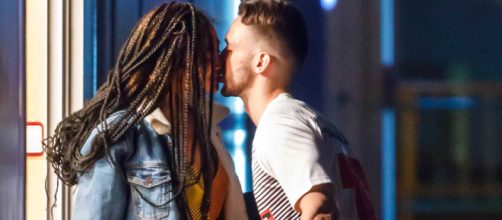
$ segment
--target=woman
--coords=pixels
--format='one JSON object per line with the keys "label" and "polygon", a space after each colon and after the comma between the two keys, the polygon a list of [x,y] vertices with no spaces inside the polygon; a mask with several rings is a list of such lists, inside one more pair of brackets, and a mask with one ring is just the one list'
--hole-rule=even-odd
{"label": "woman", "polygon": [[79,184],[71,219],[246,219],[243,197],[229,157],[215,136],[218,130],[214,120],[222,119],[213,117],[213,94],[221,78],[221,63],[218,53],[218,40],[208,18],[190,4],[178,3],[166,3],[146,14],[138,23],[124,45],[106,82],[84,108],[74,113],[59,123],[54,135],[45,142],[45,150],[49,160],[59,178],[69,185]]}

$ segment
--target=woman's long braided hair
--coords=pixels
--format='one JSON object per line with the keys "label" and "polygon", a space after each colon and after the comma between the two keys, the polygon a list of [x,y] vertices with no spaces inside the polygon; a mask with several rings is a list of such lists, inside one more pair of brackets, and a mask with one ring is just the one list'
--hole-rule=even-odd
{"label": "woman's long braided hair", "polygon": [[[184,194],[187,187],[203,179],[204,187],[204,195],[200,209],[203,219],[207,218],[212,180],[216,173],[218,159],[210,141],[210,133],[213,96],[207,96],[204,88],[208,57],[211,64],[211,81],[216,77],[213,63],[215,51],[213,29],[208,18],[191,4],[181,3],[165,3],[147,14],[139,21],[121,50],[115,65],[108,76],[106,83],[98,90],[96,95],[80,110],[63,119],[58,125],[53,136],[44,141],[44,148],[48,159],[58,177],[67,185],[77,184],[77,174],[88,171],[96,161],[104,157],[109,158],[110,146],[121,138],[129,129],[137,124],[162,104],[167,102],[170,109],[173,140],[173,147],[168,149],[171,168],[176,182],[174,192],[178,206],[187,219],[191,218]],[[83,156],[80,151],[91,131],[99,125],[103,126],[93,143],[89,153]],[[118,110],[124,110],[117,123],[108,124],[105,119]],[[193,168],[196,147],[200,155],[200,169],[195,172]]]}

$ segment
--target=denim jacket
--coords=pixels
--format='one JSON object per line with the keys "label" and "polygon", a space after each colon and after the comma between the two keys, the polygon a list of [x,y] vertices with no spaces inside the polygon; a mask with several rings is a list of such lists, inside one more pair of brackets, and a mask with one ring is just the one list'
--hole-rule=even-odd
{"label": "denim jacket", "polygon": [[[79,175],[77,192],[73,207],[72,219],[77,220],[85,219],[128,220],[180,219],[180,213],[174,201],[169,202],[172,198],[171,172],[169,168],[164,145],[173,143],[170,135],[170,124],[159,109],[157,109],[134,127],[128,130],[119,141],[110,145],[110,156],[99,159],[90,170]],[[221,131],[216,124],[228,114],[228,110],[215,104],[211,140],[217,151],[220,161],[227,172],[230,180],[228,194],[221,214],[226,219],[247,219],[247,215],[241,188],[234,171],[232,160],[221,142],[220,135]],[[94,129],[82,148],[81,152],[84,156],[89,153],[93,141],[100,129]],[[107,120],[108,124],[112,124],[124,112],[120,111],[111,115]]]}

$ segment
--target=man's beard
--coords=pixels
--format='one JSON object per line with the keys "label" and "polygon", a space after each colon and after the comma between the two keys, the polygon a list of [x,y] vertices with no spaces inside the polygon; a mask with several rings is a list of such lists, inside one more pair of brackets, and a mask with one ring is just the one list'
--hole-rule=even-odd
{"label": "man's beard", "polygon": [[[240,68],[234,73],[240,74],[238,75],[243,76],[231,87],[228,86],[227,79],[225,78],[223,83],[223,87],[221,90],[221,94],[226,97],[240,96],[245,89],[249,87],[250,84],[251,86],[251,81],[253,80],[251,70],[251,68],[245,66]],[[225,73],[225,77],[228,77],[226,75]]]}
{"label": "man's beard", "polygon": [[226,97],[230,97],[239,96],[243,93],[246,88],[248,88],[251,83],[252,80],[250,76],[248,76],[246,77],[234,85],[233,88],[228,87],[227,84],[228,83],[224,83],[223,87],[221,90],[221,94]]}
{"label": "man's beard", "polygon": [[225,82],[221,90],[221,94],[226,97],[231,97],[240,95],[239,94],[239,92],[235,91],[229,89],[226,83]]}

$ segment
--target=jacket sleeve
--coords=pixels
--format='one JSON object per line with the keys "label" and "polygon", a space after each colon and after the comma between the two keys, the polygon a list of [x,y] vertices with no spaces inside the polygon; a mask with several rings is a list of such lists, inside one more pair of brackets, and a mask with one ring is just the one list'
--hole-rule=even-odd
{"label": "jacket sleeve", "polygon": [[[120,163],[122,151],[125,147],[124,141],[110,145],[110,156],[99,159],[95,163],[89,170],[81,174],[79,178],[79,182],[73,208],[72,219],[77,220],[119,220],[124,219],[127,213],[127,203],[129,190]],[[82,150],[84,154],[90,149],[90,141],[84,145]],[[115,160],[112,162],[111,158]]]}

